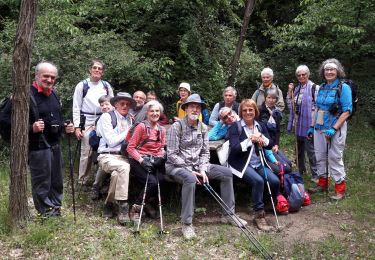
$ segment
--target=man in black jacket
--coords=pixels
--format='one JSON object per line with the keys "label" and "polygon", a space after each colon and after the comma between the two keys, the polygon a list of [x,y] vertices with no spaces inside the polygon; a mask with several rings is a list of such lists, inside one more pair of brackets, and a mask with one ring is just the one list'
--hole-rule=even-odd
{"label": "man in black jacket", "polygon": [[29,125],[29,164],[31,175],[32,193],[35,207],[39,214],[46,216],[60,216],[61,212],[63,188],[63,159],[59,142],[64,129],[66,133],[73,133],[74,129],[73,124],[64,124],[61,108],[60,100],[53,89],[54,84],[58,73],[55,65],[49,62],[41,62],[36,66],[35,79],[31,87],[31,94],[35,100],[37,109],[31,110]]}

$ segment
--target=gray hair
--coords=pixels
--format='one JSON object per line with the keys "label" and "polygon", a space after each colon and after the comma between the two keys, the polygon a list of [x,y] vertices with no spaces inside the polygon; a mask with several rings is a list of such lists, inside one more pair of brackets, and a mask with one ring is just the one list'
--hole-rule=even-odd
{"label": "gray hair", "polygon": [[40,62],[36,65],[35,70],[35,74],[36,76],[45,65],[49,65],[53,66],[56,70],[56,78],[58,75],[58,71],[57,67],[54,63],[47,61],[44,61]]}
{"label": "gray hair", "polygon": [[321,79],[325,79],[324,74],[324,68],[326,64],[332,63],[336,65],[337,67],[336,72],[337,70],[337,78],[341,79],[344,78],[345,78],[346,74],[345,73],[344,68],[340,62],[336,59],[335,58],[331,58],[326,60],[324,60],[319,69],[319,75],[323,78]]}
{"label": "gray hair", "polygon": [[223,97],[225,93],[231,91],[232,93],[235,97],[237,96],[237,92],[235,88],[231,86],[229,86],[225,88],[223,92]]}
{"label": "gray hair", "polygon": [[273,79],[274,75],[274,73],[272,69],[268,67],[264,68],[261,72],[261,77],[266,74],[270,75]]}
{"label": "gray hair", "polygon": [[164,109],[162,104],[158,101],[156,100],[152,100],[148,102],[144,105],[146,107],[146,111],[150,111],[149,110],[152,106],[156,106],[159,107],[161,113],[163,113]]}
{"label": "gray hair", "polygon": [[295,75],[297,76],[299,72],[305,72],[309,78],[310,75],[310,72],[309,68],[305,65],[299,65],[296,70]]}
{"label": "gray hair", "polygon": [[238,114],[235,112],[235,111],[228,107],[222,107],[219,111],[219,118],[222,119],[222,115],[225,114],[229,114],[227,113],[231,112],[236,115]]}
{"label": "gray hair", "polygon": [[273,96],[276,97],[277,101],[279,98],[278,90],[276,89],[267,89],[265,95],[265,97],[269,96]]}

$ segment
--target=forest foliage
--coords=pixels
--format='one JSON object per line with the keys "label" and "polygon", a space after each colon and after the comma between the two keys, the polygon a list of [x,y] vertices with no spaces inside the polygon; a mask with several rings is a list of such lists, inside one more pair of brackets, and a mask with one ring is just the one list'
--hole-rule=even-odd
{"label": "forest foliage", "polygon": [[[51,0],[40,0],[33,50],[33,67],[40,60],[51,60],[59,66],[59,79],[56,87],[62,98],[66,113],[70,113],[71,101],[74,86],[87,76],[88,63],[93,58],[103,59],[108,67],[105,77],[114,87],[116,91],[156,90],[161,100],[172,107],[177,100],[176,89],[179,82],[186,81],[191,83],[193,91],[202,94],[211,107],[221,98],[222,91],[228,78],[229,67],[239,35],[246,1],[241,0]],[[375,121],[375,113],[371,111],[371,104],[375,105],[375,82],[372,68],[375,63],[374,55],[375,5],[373,1],[367,0],[352,1],[346,0],[329,0],[271,1],[257,0],[254,11],[251,17],[248,31],[238,68],[235,87],[239,90],[240,98],[250,97],[260,83],[260,72],[264,66],[270,66],[275,72],[275,80],[286,93],[287,83],[295,80],[294,73],[296,66],[303,63],[309,66],[312,72],[312,79],[319,84],[321,81],[316,72],[318,67],[325,58],[335,57],[342,61],[350,77],[360,82],[360,93],[363,97],[361,110],[367,112],[371,120]],[[19,0],[2,0],[0,4],[0,97],[8,96],[11,91],[11,61],[15,31],[18,18]]]}

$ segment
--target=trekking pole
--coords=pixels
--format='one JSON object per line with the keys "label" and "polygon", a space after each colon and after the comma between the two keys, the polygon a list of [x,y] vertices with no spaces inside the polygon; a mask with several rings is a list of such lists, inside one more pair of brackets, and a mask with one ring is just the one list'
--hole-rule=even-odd
{"label": "trekking pole", "polygon": [[327,180],[326,189],[326,196],[328,200],[328,194],[329,184],[328,180],[329,176],[329,165],[328,161],[329,157],[329,150],[330,138],[327,138],[326,141],[326,182]]}
{"label": "trekking pole", "polygon": [[157,181],[158,195],[158,204],[159,208],[160,222],[160,229],[159,234],[161,235],[165,234],[169,234],[169,232],[164,230],[163,223],[162,205],[161,198],[160,185],[158,175],[159,171],[157,169],[156,172],[156,177]]}
{"label": "trekking pole", "polygon": [[255,235],[251,232],[249,228],[244,225],[240,224],[242,222],[241,221],[237,215],[233,213],[231,209],[229,207],[216,192],[208,183],[203,183],[204,187],[217,202],[222,208],[225,212],[237,225],[240,229],[245,235],[252,244],[259,252],[264,258],[265,259],[272,259],[272,257],[270,253],[266,250],[260,242],[260,241],[256,239]]}
{"label": "trekking pole", "polygon": [[134,231],[135,236],[136,235],[140,233],[139,230],[141,222],[143,211],[145,203],[146,193],[147,191],[148,181],[150,173],[150,171],[147,171],[147,174],[145,186],[143,195],[141,208],[139,220],[138,222],[136,231]]}
{"label": "trekking pole", "polygon": [[297,129],[297,118],[295,105],[294,100],[294,87],[291,92],[291,102],[293,115],[293,119],[292,126],[294,129],[295,142],[296,160],[296,166],[299,171],[299,164],[298,147]]}
{"label": "trekking pole", "polygon": [[[71,134],[68,134],[68,139],[69,157],[70,175],[71,184],[72,190],[72,195],[73,209],[74,219],[74,223],[76,223],[76,214],[75,197],[74,182],[73,169],[74,165],[73,162],[72,153],[71,138]],[[71,123],[70,119],[69,121],[68,119],[66,122],[67,125]]]}
{"label": "trekking pole", "polygon": [[266,181],[269,193],[271,200],[272,205],[276,220],[277,224],[277,231],[281,231],[281,227],[280,227],[276,211],[274,201],[272,195],[271,189],[269,183],[267,174],[265,166],[265,158],[263,148],[259,146],[260,157],[262,166]]}

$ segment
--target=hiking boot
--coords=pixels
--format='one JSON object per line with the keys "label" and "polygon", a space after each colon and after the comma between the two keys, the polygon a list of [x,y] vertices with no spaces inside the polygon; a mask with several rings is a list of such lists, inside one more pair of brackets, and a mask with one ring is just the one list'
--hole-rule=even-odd
{"label": "hiking boot", "polygon": [[313,194],[319,192],[323,192],[327,190],[328,186],[328,179],[323,177],[320,177],[318,182],[317,186],[313,187],[314,188],[309,188],[308,191]]}
{"label": "hiking boot", "polygon": [[104,204],[103,213],[103,218],[108,219],[113,217],[113,213],[114,207],[113,203],[109,202]]}
{"label": "hiking boot", "polygon": [[129,213],[129,206],[127,202],[125,201],[118,201],[119,210],[118,215],[118,223],[121,225],[125,225],[125,224],[130,222]]}
{"label": "hiking boot", "polygon": [[97,185],[93,185],[90,198],[91,198],[92,201],[95,201],[99,199],[100,197],[100,190],[98,186]]}
{"label": "hiking boot", "polygon": [[140,217],[141,205],[135,204],[133,204],[130,211],[130,219],[133,223],[134,225],[138,225],[138,223],[140,219]]}
{"label": "hiking boot", "polygon": [[265,231],[270,231],[272,228],[272,226],[269,226],[265,218],[265,214],[264,210],[260,210],[255,212],[254,222],[258,228],[259,229]]}
{"label": "hiking boot", "polygon": [[230,225],[236,226],[243,227],[247,225],[247,221],[244,220],[237,216],[236,218],[234,215],[228,216],[230,215],[223,215],[221,218],[221,223],[226,224],[232,224]]}
{"label": "hiking boot", "polygon": [[191,224],[182,224],[182,233],[185,239],[189,240],[195,238],[196,236],[193,225]]}
{"label": "hiking boot", "polygon": [[342,182],[338,184],[336,182],[335,187],[335,195],[330,196],[331,199],[339,201],[340,200],[344,199],[345,197],[346,186],[346,182],[344,181],[342,181]]}

